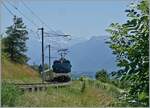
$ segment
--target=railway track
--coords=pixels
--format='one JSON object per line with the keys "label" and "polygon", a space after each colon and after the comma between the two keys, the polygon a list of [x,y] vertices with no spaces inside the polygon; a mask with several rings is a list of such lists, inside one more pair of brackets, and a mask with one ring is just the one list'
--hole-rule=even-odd
{"label": "railway track", "polygon": [[21,89],[23,92],[34,92],[47,90],[48,87],[59,87],[68,86],[73,82],[69,81],[71,82],[66,82],[60,83],[56,82],[42,83],[30,83],[26,84],[16,83],[14,85]]}

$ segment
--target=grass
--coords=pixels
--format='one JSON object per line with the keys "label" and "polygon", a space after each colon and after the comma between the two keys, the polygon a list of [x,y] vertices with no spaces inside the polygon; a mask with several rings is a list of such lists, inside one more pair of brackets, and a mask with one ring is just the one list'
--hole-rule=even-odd
{"label": "grass", "polygon": [[[93,107],[103,107],[118,106],[122,106],[122,103],[119,103],[118,97],[121,95],[122,90],[118,88],[113,85],[105,83],[95,80],[86,80],[84,86],[83,81],[78,80],[74,80],[71,85],[64,87],[57,87],[59,88],[53,87],[49,87],[47,91],[31,92],[26,92],[20,95],[17,95],[17,97],[14,101],[14,98],[11,98],[11,101],[6,101],[2,102],[7,104],[4,106],[10,106],[10,105],[14,106],[23,107],[88,107],[86,106]],[[8,83],[12,82],[19,83],[28,83],[41,82],[38,72],[35,71],[28,66],[26,65],[17,64],[13,63],[6,59],[2,58],[2,82]],[[9,87],[11,92],[6,93],[6,90],[3,90],[3,93],[5,93],[4,97],[6,98],[2,98],[8,100],[7,97],[13,97],[12,93],[13,94],[16,94],[16,90],[18,90],[11,87]],[[127,105],[126,104],[125,102],[123,106]],[[6,103],[8,102],[9,104]]]}
{"label": "grass", "polygon": [[[86,81],[86,87],[84,92],[81,92],[82,84],[82,83],[83,82],[75,80],[77,81],[73,81],[71,85],[66,87],[58,87],[60,88],[52,87],[48,88],[48,90],[47,91],[39,92],[28,92],[24,93],[16,103],[16,106],[33,107],[88,107],[86,106],[95,107],[105,107],[116,106],[116,103],[120,101],[118,100],[117,96],[119,95],[118,92],[120,91],[115,92],[112,96],[111,92],[113,92],[109,89],[107,89],[108,87],[107,85],[105,89],[101,86],[98,87],[94,85],[89,85],[88,81],[87,83]],[[113,91],[116,91],[118,89],[113,89]]]}
{"label": "grass", "polygon": [[18,88],[14,85],[12,84],[8,84],[3,82],[2,84],[1,95],[1,105],[5,107],[11,106],[15,106],[15,103],[18,98],[19,97],[24,93]]}
{"label": "grass", "polygon": [[9,82],[22,83],[26,83],[39,82],[41,81],[40,77],[38,73],[38,72],[35,71],[28,66],[27,65],[17,64],[11,62],[3,57],[2,60],[2,71],[1,75],[2,81]]}

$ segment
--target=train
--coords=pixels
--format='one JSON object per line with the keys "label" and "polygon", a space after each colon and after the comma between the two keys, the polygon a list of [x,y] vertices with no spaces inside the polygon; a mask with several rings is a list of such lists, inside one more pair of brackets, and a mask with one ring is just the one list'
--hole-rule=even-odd
{"label": "train", "polygon": [[70,61],[65,58],[60,58],[59,60],[55,60],[53,63],[52,68],[52,70],[47,72],[46,75],[46,79],[45,77],[46,81],[51,82],[67,82],[71,81],[71,77],[70,72],[71,74],[71,69],[72,65],[71,65]]}

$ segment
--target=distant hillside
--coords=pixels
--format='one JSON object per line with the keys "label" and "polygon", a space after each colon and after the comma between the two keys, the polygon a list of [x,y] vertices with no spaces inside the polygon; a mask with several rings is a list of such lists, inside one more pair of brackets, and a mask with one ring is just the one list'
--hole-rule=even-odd
{"label": "distant hillside", "polygon": [[[69,52],[67,57],[67,59],[68,57],[72,64],[72,73],[74,74],[78,74],[79,77],[81,74],[85,74],[89,76],[94,76],[96,71],[101,69],[103,68],[109,71],[110,72],[114,71],[117,69],[114,55],[113,56],[112,51],[109,47],[105,42],[106,41],[104,37],[93,36],[91,39],[84,41],[78,41],[81,43],[73,42],[77,40],[72,40],[72,41],[74,44],[69,48]],[[32,37],[30,38],[32,39],[28,40],[27,44],[29,48],[27,54],[31,59],[28,64],[32,64],[34,61],[36,64],[40,64],[41,62],[41,46],[40,42],[35,41]],[[45,59],[45,63],[48,63],[48,58],[46,58],[47,55],[48,57],[48,49],[45,49]],[[55,57],[59,55],[52,49],[51,51],[51,55]],[[53,61],[55,59],[52,59],[52,63]]]}
{"label": "distant hillside", "polygon": [[26,83],[24,82],[28,83],[31,82],[29,83],[36,82],[40,82],[41,80],[40,81],[40,77],[38,73],[38,72],[35,71],[28,66],[26,65],[17,64],[13,63],[8,60],[4,58],[2,58],[2,74],[1,72],[2,76],[1,77],[3,82],[4,80],[8,82],[15,82]]}
{"label": "distant hillside", "polygon": [[69,49],[70,52],[68,56],[71,61],[72,65],[72,68],[73,72],[84,73],[90,73],[92,74],[98,70],[102,69],[103,68],[109,71],[110,72],[116,70],[115,58],[111,50],[105,42],[104,37],[93,37],[87,41],[77,44],[73,46]]}

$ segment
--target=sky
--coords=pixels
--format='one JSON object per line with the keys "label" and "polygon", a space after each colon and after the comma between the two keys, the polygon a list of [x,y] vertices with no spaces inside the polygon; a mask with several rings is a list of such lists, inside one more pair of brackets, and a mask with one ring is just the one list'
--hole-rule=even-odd
{"label": "sky", "polygon": [[[134,0],[24,0],[22,1],[38,16],[52,29],[56,31],[61,31],[67,34],[69,34],[74,38],[88,38],[92,36],[99,35],[105,35],[106,33],[105,29],[113,22],[124,22],[126,18],[126,15],[124,11],[130,3],[130,2]],[[25,16],[32,20],[40,27],[42,26],[39,20],[34,16],[26,9],[21,1],[23,0],[21,0],[9,0],[12,4],[16,6],[20,11],[24,13]],[[9,14],[7,10],[1,5],[1,15],[2,13],[1,24],[2,32],[4,32],[4,28],[12,24],[12,18],[13,16]],[[13,7],[8,4],[7,0],[4,0],[4,2],[13,13],[19,17],[22,17],[24,22],[27,26],[29,28],[37,31],[37,27],[36,27],[16,11]],[[50,29],[45,28],[46,31]]]}
{"label": "sky", "polygon": [[[3,0],[3,1],[9,10],[18,17],[22,17],[24,22],[29,29],[35,31],[33,32],[29,32],[29,40],[34,39],[35,43],[40,41],[40,39],[36,34],[38,27],[44,27],[46,33],[47,32],[51,32],[56,31],[62,33],[71,35],[71,39],[70,43],[73,44],[84,41],[91,38],[93,36],[104,36],[104,37],[108,35],[109,34],[105,31],[111,23],[115,22],[122,23],[126,21],[126,15],[125,11],[130,3],[135,1],[137,0]],[[6,27],[10,26],[13,22],[13,17],[3,5],[1,5],[0,15],[1,17],[1,33],[5,33]],[[42,21],[46,23],[47,27],[41,23],[38,18],[33,15],[24,5],[23,3],[25,3]],[[10,4],[10,3],[16,7],[24,14],[22,15],[14,8]],[[36,23],[36,26],[26,19],[27,18],[33,21],[32,22]],[[48,43],[49,38],[46,38],[44,41]],[[52,40],[56,40],[58,39],[51,38],[51,42]]]}

